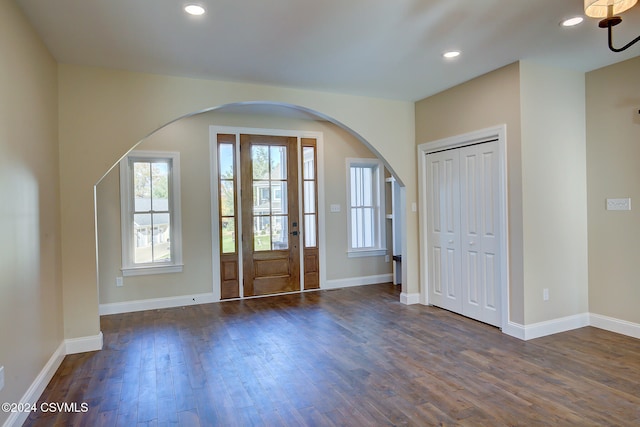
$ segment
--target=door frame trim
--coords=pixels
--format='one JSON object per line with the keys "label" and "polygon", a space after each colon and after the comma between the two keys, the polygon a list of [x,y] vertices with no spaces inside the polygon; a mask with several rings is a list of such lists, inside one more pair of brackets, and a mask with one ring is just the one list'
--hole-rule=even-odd
{"label": "door frame trim", "polygon": [[428,291],[429,287],[428,240],[427,226],[428,222],[427,211],[427,202],[428,202],[426,181],[427,177],[427,154],[449,149],[453,149],[497,139],[499,159],[498,163],[499,175],[499,213],[500,235],[499,244],[502,260],[500,268],[501,287],[500,291],[501,303],[501,317],[500,324],[503,331],[508,329],[510,316],[509,309],[509,248],[508,244],[509,240],[507,176],[507,157],[506,124],[495,126],[471,132],[428,142],[418,145],[417,149],[418,159],[419,230],[420,266],[420,304],[429,305]]}
{"label": "door frame trim", "polygon": [[[312,138],[316,139],[318,183],[318,237],[320,269],[319,274],[320,289],[323,289],[326,279],[326,272],[325,211],[321,208],[325,203],[324,180],[324,154],[323,133],[319,131],[313,131],[232,126],[209,125],[210,204],[211,208],[210,217],[211,221],[212,253],[212,292],[214,301],[221,301],[220,274],[220,249],[217,243],[219,239],[218,219],[215,215],[218,210],[218,190],[216,185],[218,173],[217,150],[217,134],[234,134],[236,138],[236,161],[239,167],[240,155],[240,134],[266,135],[292,137],[297,137],[298,148],[302,138]],[[240,299],[257,297],[244,297],[242,262],[243,258],[242,250],[239,249],[238,257],[239,269],[239,281]],[[303,244],[300,244],[300,269],[304,272]],[[298,196],[301,201],[301,184],[302,174],[298,175]],[[305,292],[303,286],[303,274],[300,278],[300,289],[293,292]],[[236,191],[239,196],[241,183],[239,178],[236,183]],[[242,231],[242,221],[238,221],[238,236]],[[298,152],[297,164],[300,164],[301,149]],[[238,211],[242,209],[240,200],[238,200]],[[298,210],[301,216],[302,204],[299,204]]]}

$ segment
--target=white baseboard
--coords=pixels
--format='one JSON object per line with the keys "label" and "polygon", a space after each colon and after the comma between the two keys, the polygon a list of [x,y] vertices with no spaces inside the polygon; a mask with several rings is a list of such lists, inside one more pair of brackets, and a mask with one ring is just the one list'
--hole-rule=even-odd
{"label": "white baseboard", "polygon": [[507,326],[502,329],[502,333],[524,340],[528,340],[583,327],[590,326],[635,338],[640,339],[640,324],[593,313],[585,313],[537,323],[529,325],[525,325],[509,322]]}
{"label": "white baseboard", "polygon": [[390,274],[386,274],[367,276],[357,277],[342,279],[330,280],[326,280],[324,286],[321,287],[321,289],[333,289],[349,287],[375,284],[392,282],[393,277],[392,273],[388,273]]}
{"label": "white baseboard", "polygon": [[403,304],[407,305],[411,305],[420,303],[420,293],[408,293],[402,292],[400,296],[400,302]]}
{"label": "white baseboard", "polygon": [[614,318],[598,314],[590,313],[589,317],[591,326],[628,336],[640,339],[640,324]]}
{"label": "white baseboard", "polygon": [[219,300],[214,297],[213,293],[208,293],[204,294],[199,294],[160,298],[156,298],[143,300],[138,300],[104,304],[99,304],[99,315],[107,315],[141,311],[177,307],[218,302]]}
{"label": "white baseboard", "polygon": [[574,315],[527,325],[523,325],[509,321],[506,326],[502,328],[502,332],[506,334],[522,340],[528,340],[571,330],[587,326],[590,326],[590,317],[589,313],[581,313],[583,314]]}
{"label": "white baseboard", "polygon": [[502,331],[503,333],[521,340],[525,340],[525,326],[520,324],[509,321],[507,325],[503,326]]}
{"label": "white baseboard", "polygon": [[587,326],[589,326],[589,314],[587,313],[580,314],[536,323],[524,326],[524,340],[528,340],[571,330]]}
{"label": "white baseboard", "polygon": [[[38,400],[61,364],[65,356],[65,351],[66,347],[65,342],[62,342],[50,358],[18,403],[34,405]],[[12,412],[2,427],[17,427],[22,425],[27,419],[29,412]]]}
{"label": "white baseboard", "polygon": [[100,333],[94,336],[82,337],[78,338],[68,339],[64,342],[65,346],[66,354],[74,354],[93,351],[97,351],[102,350],[103,346],[103,335],[101,331]]}

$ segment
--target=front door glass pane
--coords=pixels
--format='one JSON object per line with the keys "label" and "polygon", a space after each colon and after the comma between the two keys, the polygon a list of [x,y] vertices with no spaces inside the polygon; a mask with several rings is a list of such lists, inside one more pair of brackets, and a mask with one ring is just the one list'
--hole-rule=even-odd
{"label": "front door glass pane", "polygon": [[286,147],[282,146],[271,146],[270,149],[270,160],[269,158],[271,177],[269,178],[276,180],[287,180],[286,160]]}
{"label": "front door glass pane", "polygon": [[272,180],[271,185],[271,213],[276,215],[288,213],[287,194],[287,181],[279,181],[273,182]]}
{"label": "front door glass pane", "polygon": [[271,197],[269,185],[269,181],[253,181],[253,215],[269,215],[271,208]]}
{"label": "front door glass pane", "polygon": [[271,222],[269,216],[261,216],[257,217],[254,217],[254,227],[253,231],[254,237],[254,251],[267,251],[271,250]]}
{"label": "front door glass pane", "polygon": [[289,245],[288,240],[288,207],[287,158],[287,146],[253,145],[251,149],[252,157],[252,181],[253,203],[252,209],[254,230],[254,251],[283,250],[288,249]]}
{"label": "front door glass pane", "polygon": [[272,250],[283,250],[288,249],[288,235],[287,216],[274,216],[272,219]]}
{"label": "front door glass pane", "polygon": [[270,172],[269,165],[269,150],[268,146],[259,145],[255,145],[251,147],[252,155],[252,175],[254,180],[268,180]]}

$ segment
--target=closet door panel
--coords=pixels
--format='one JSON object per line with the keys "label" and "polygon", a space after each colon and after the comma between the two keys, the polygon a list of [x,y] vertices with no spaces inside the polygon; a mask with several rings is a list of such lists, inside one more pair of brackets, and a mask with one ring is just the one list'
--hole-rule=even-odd
{"label": "closet door panel", "polygon": [[479,202],[479,194],[482,190],[482,183],[478,182],[479,170],[481,166],[475,147],[471,146],[460,149],[461,166],[460,170],[461,192],[461,255],[462,259],[461,268],[462,314],[469,317],[480,320],[481,314],[481,292],[482,286],[480,286],[482,276],[481,271],[482,265],[477,260],[482,258],[480,251],[479,222],[482,207]]}
{"label": "closet door panel", "polygon": [[463,307],[462,314],[496,326],[500,325],[499,300],[499,262],[497,230],[499,229],[498,204],[498,150],[497,141],[460,148],[461,165],[461,225],[462,287]]}
{"label": "closet door panel", "polygon": [[432,304],[454,311],[460,312],[462,308],[460,277],[460,197],[459,174],[459,160],[457,151],[446,151],[427,155],[427,167],[428,209],[427,216],[429,245],[428,250],[428,259],[432,260],[429,270],[429,299]]}

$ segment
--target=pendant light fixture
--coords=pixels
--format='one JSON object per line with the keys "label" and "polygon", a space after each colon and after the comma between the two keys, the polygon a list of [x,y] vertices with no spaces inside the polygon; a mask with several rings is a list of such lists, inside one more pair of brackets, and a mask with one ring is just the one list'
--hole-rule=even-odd
{"label": "pendant light fixture", "polygon": [[620,48],[614,48],[612,38],[612,27],[622,23],[622,18],[618,15],[626,11],[635,5],[638,0],[584,0],[584,7],[586,15],[593,18],[603,18],[599,23],[599,28],[608,28],[608,44],[611,51],[616,52],[620,52],[625,50],[640,40],[640,36]]}

